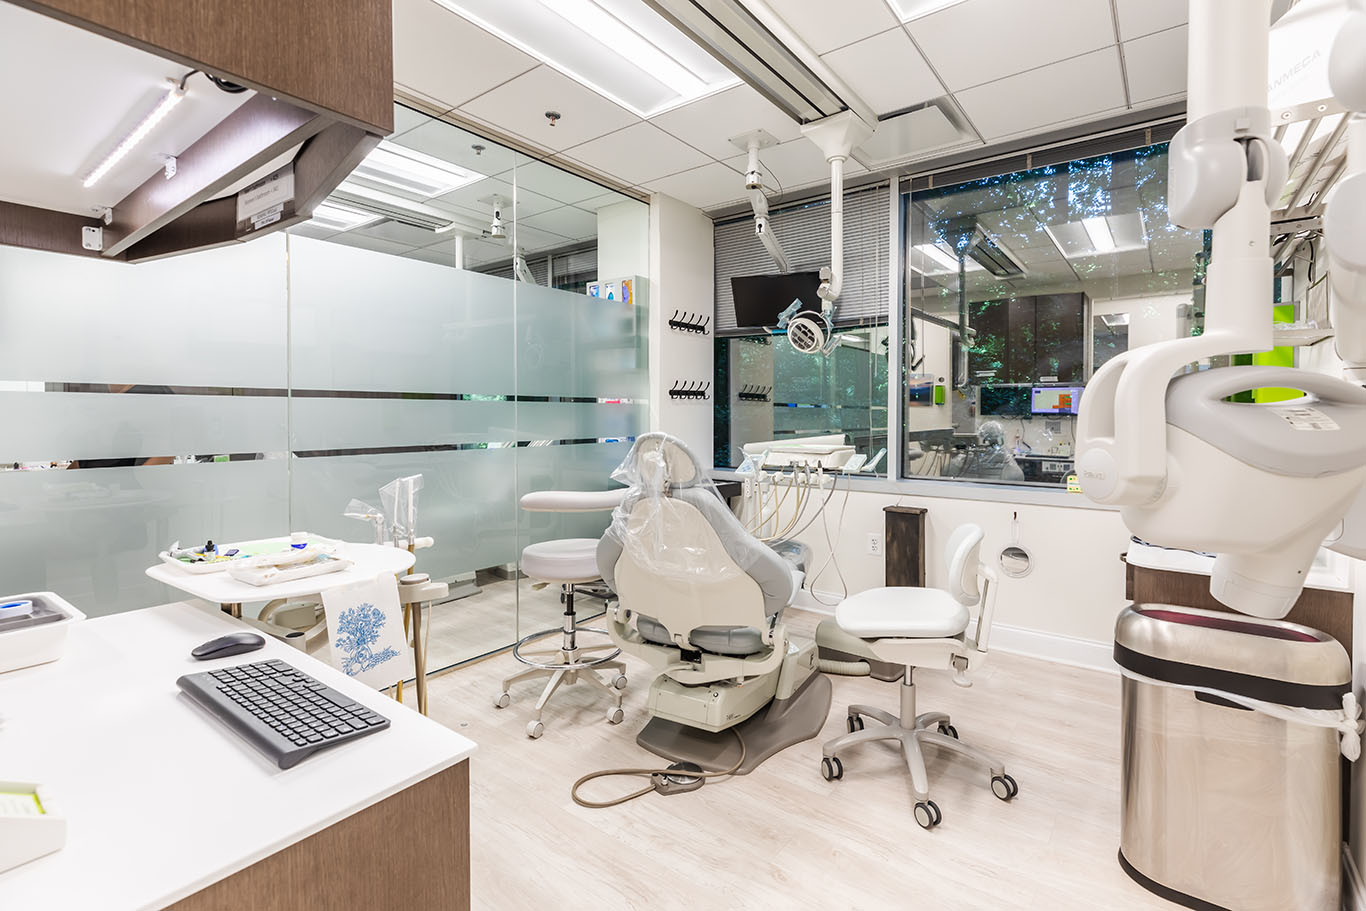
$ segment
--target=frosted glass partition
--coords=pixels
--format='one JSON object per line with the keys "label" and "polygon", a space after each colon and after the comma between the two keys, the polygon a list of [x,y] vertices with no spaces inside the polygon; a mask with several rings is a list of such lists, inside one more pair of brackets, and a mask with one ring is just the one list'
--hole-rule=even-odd
{"label": "frosted glass partition", "polygon": [[0,246],[0,464],[9,470],[0,471],[0,594],[55,589],[92,616],[173,600],[178,595],[143,575],[169,543],[253,538],[288,528],[286,353],[286,240],[273,236],[251,244],[134,266]]}
{"label": "frosted glass partition", "polygon": [[[373,526],[342,515],[353,497],[380,506],[379,487],[402,475],[423,474],[417,530],[436,544],[417,553],[417,569],[451,585],[451,597],[430,609],[429,671],[502,649],[530,631],[559,623],[558,589],[534,587],[519,577],[521,551],[531,541],[600,535],[610,514],[554,515],[523,513],[517,499],[530,489],[600,489],[648,421],[645,308],[587,296],[587,283],[597,280],[599,209],[640,203],[442,122],[402,109],[393,142],[449,162],[476,178],[435,196],[411,199],[354,174],[341,208],[371,216],[350,226],[316,219],[250,242],[134,266],[0,246],[0,594],[54,589],[92,616],[177,600],[185,595],[144,576],[168,544],[237,541],[303,530],[359,542],[373,540]],[[648,271],[627,253],[647,246],[616,229],[601,251],[613,278]]]}

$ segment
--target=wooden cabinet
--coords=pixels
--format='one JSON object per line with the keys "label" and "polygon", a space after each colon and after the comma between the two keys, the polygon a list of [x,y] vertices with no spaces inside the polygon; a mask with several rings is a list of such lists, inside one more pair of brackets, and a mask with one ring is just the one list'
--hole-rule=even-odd
{"label": "wooden cabinet", "polygon": [[1037,383],[1048,377],[1048,382],[1082,384],[1085,380],[1086,296],[1083,292],[1014,298],[970,304],[972,323],[978,337],[969,357],[969,382],[973,384],[1008,383]]}

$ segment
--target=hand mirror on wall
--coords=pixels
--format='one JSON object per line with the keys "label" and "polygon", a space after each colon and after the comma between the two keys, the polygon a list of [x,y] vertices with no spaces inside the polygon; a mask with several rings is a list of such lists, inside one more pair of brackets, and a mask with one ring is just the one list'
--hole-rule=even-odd
{"label": "hand mirror on wall", "polygon": [[1022,578],[1030,574],[1032,570],[1032,552],[1020,543],[1018,513],[1012,513],[1012,538],[1011,543],[1002,549],[998,556],[998,562],[1004,574],[1012,578]]}

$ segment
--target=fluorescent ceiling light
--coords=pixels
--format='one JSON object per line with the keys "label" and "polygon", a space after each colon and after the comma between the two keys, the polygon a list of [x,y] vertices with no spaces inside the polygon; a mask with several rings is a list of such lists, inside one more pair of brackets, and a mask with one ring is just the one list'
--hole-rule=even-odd
{"label": "fluorescent ceiling light", "polygon": [[958,4],[965,0],[887,0],[892,10],[903,22],[910,21]]}
{"label": "fluorescent ceiling light", "polygon": [[1090,240],[1095,253],[1102,254],[1115,252],[1116,246],[1110,227],[1104,217],[1090,217],[1082,220],[1083,227]]}
{"label": "fluorescent ceiling light", "polygon": [[437,0],[440,4],[601,95],[646,118],[740,82],[734,74],[648,6],[636,0]]}
{"label": "fluorescent ceiling light", "polygon": [[183,88],[176,86],[168,90],[156,106],[83,181],[83,187],[89,189],[104,176],[155,128],[158,123],[184,98],[185,92]]}
{"label": "fluorescent ceiling light", "polygon": [[347,231],[373,223],[381,219],[381,215],[361,211],[334,203],[324,202],[315,207],[311,220],[320,227],[343,231]]}
{"label": "fluorescent ceiling light", "polygon": [[[915,245],[913,249],[944,269],[943,270],[957,273],[959,269],[959,259],[939,245],[926,243]],[[981,265],[970,259],[965,263],[967,271],[979,271],[983,269]]]}
{"label": "fluorescent ceiling light", "polygon": [[430,199],[482,179],[486,176],[386,140],[380,142],[352,172],[351,178],[394,188],[419,199]]}

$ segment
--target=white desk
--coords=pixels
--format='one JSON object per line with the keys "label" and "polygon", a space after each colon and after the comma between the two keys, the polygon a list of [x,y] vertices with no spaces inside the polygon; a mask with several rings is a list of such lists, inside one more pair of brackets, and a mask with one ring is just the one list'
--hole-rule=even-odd
{"label": "white desk", "polygon": [[[281,642],[268,638],[264,649],[204,663],[189,657],[190,647],[243,625],[220,613],[178,603],[85,621],[72,628],[67,653],[57,662],[0,675],[0,777],[34,780],[47,786],[69,821],[66,848],[0,875],[0,907],[10,911],[46,909],[161,909],[466,760],[475,744]],[[391,719],[389,730],[313,756],[284,772],[180,693],[174,681],[183,674],[269,658],[281,658]]]}
{"label": "white desk", "polygon": [[353,583],[372,580],[382,573],[396,574],[407,571],[415,564],[415,556],[407,550],[384,545],[341,542],[335,555],[353,562],[352,566],[342,571],[263,586],[256,586],[233,579],[226,571],[193,575],[163,562],[146,569],[147,576],[193,596],[228,607],[249,602],[262,602],[308,596]]}

